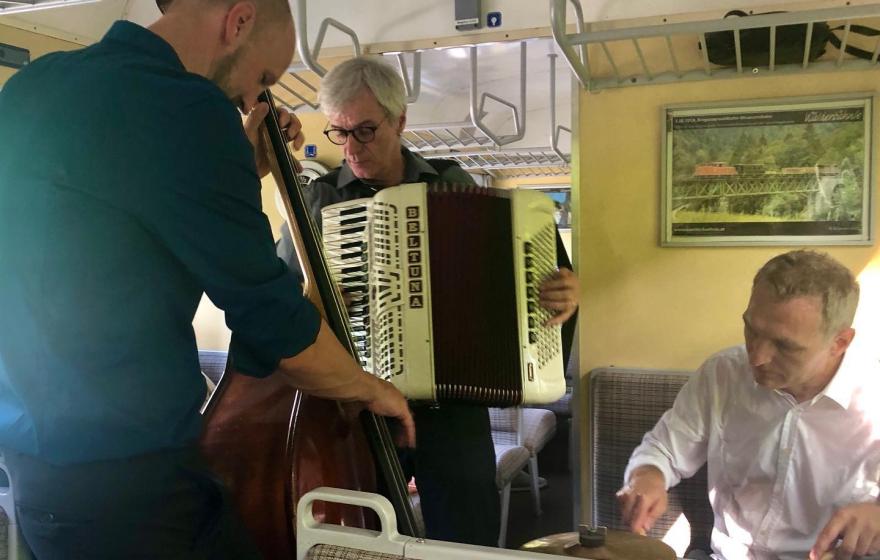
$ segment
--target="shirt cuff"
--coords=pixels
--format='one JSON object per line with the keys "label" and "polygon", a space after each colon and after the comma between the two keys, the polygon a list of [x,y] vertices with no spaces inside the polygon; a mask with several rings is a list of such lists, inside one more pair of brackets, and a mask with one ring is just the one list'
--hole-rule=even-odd
{"label": "shirt cuff", "polygon": [[230,351],[233,365],[238,372],[253,377],[267,377],[278,369],[281,359],[295,356],[314,343],[317,338],[320,327],[321,318],[316,308],[309,301],[305,301],[292,320],[291,328],[295,333],[270,346],[256,347],[252,344],[245,343],[245,337],[233,333],[230,345]]}
{"label": "shirt cuff", "polygon": [[680,478],[675,473],[667,461],[663,461],[653,457],[644,457],[633,457],[628,464],[624,474],[624,485],[628,484],[632,472],[638,468],[644,466],[654,466],[663,474],[666,490],[676,485],[680,482]]}

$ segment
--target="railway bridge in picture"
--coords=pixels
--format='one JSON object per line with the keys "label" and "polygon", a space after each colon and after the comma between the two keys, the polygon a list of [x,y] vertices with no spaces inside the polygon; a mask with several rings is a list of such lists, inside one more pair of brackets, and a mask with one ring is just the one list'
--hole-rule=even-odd
{"label": "railway bridge in picture", "polygon": [[[838,168],[825,166],[786,168],[777,171],[763,172],[762,166],[729,165],[722,163],[696,165],[694,175],[685,179],[675,181],[672,193],[672,207],[677,211],[682,209],[723,213],[731,212],[755,214],[776,213],[782,214],[803,213],[812,220],[832,219],[833,210],[839,206],[840,191],[844,186],[847,173],[852,175],[851,171],[842,171]],[[774,205],[769,203],[775,199],[780,202]]]}

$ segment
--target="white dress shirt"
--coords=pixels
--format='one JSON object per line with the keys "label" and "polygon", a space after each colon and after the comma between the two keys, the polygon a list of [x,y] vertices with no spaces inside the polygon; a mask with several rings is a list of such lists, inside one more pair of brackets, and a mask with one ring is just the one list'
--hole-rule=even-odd
{"label": "white dress shirt", "polygon": [[708,496],[714,512],[712,547],[716,555],[728,560],[786,558],[805,560],[818,535],[836,509],[847,504],[877,500],[880,477],[880,363],[851,344],[834,378],[817,397],[799,404],[789,394],[765,388],[755,383],[744,346],[727,349],[711,357],[682,389],[672,406],[635,450],[626,469],[625,481],[635,467],[648,464],[656,466],[665,476],[667,488],[692,475],[708,460]]}

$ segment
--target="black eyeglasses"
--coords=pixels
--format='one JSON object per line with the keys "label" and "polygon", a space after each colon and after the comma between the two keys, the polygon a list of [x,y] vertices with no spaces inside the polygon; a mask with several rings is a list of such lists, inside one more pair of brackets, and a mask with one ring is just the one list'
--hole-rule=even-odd
{"label": "black eyeglasses", "polygon": [[328,128],[323,131],[324,135],[334,144],[339,145],[345,145],[350,135],[352,136],[360,143],[365,144],[371,142],[375,139],[376,130],[381,126],[381,122],[380,125],[371,126],[367,125],[360,126],[353,129],[346,129],[334,127]]}

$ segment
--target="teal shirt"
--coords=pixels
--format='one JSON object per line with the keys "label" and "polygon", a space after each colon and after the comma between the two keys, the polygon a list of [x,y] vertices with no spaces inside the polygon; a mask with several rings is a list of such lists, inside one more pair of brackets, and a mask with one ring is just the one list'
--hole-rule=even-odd
{"label": "teal shirt", "polygon": [[206,393],[191,322],[203,292],[222,310],[233,333],[232,354],[239,371],[262,377],[273,371],[281,358],[295,355],[315,340],[319,324],[317,312],[302,296],[297,280],[276,256],[269,224],[261,208],[260,183],[238,111],[213,82],[186,71],[171,46],[148,30],[128,22],[117,22],[100,42],[83,50],[45,55],[12,77],[0,93],[0,445],[59,464],[123,457],[193,444],[203,425],[198,411]]}

